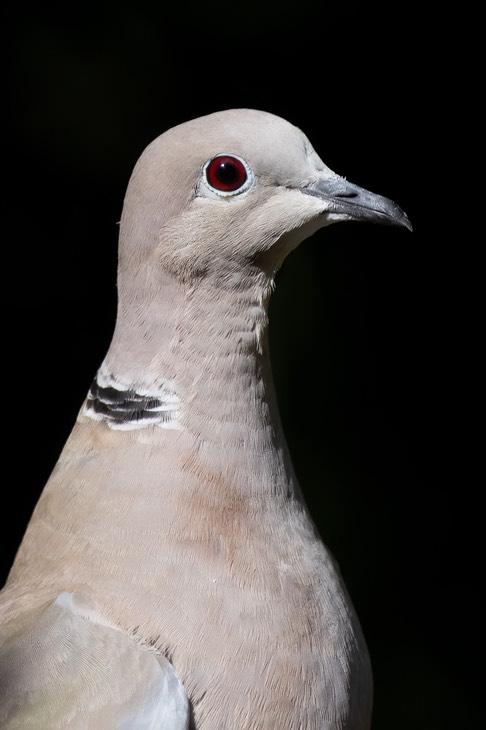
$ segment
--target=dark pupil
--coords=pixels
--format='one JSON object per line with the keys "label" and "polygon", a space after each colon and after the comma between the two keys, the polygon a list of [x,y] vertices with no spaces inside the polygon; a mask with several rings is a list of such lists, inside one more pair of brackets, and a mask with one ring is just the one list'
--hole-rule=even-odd
{"label": "dark pupil", "polygon": [[217,169],[217,177],[220,181],[222,183],[226,185],[231,185],[237,182],[239,178],[239,173],[237,167],[233,163],[225,162],[221,162]]}

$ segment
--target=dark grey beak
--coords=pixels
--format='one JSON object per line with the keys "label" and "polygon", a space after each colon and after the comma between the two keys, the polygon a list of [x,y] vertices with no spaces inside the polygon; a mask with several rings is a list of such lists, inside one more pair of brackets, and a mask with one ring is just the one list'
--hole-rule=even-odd
{"label": "dark grey beak", "polygon": [[319,180],[302,189],[304,193],[318,197],[329,202],[328,213],[349,216],[350,219],[358,221],[369,221],[386,224],[403,226],[412,232],[412,225],[403,210],[392,201],[382,196],[370,192],[337,176]]}

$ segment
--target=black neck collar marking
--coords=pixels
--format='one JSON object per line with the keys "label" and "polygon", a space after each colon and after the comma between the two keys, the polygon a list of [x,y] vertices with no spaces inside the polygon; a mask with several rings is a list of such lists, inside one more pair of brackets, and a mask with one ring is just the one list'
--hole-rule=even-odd
{"label": "black neck collar marking", "polygon": [[160,390],[152,393],[148,393],[134,386],[128,386],[118,383],[112,376],[108,379],[98,374],[91,385],[84,408],[84,413],[95,420],[105,421],[111,428],[126,429],[133,429],[153,424],[162,427],[175,428],[179,415],[179,400],[172,390],[164,387]]}

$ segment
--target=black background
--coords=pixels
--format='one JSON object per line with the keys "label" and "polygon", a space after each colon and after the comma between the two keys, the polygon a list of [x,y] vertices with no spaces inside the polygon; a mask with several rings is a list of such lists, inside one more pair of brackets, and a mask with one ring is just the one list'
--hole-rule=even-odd
{"label": "black background", "polygon": [[303,129],[327,165],[351,181],[396,200],[410,216],[415,232],[349,222],[317,233],[289,257],[279,275],[271,306],[272,361],[284,425],[299,478],[318,528],[339,562],[367,636],[375,677],[374,730],[480,728],[483,605],[480,600],[480,493],[484,476],[471,468],[479,443],[470,422],[480,415],[474,370],[481,330],[469,324],[476,307],[473,252],[480,234],[466,234],[463,224],[478,208],[477,191],[462,171],[467,119],[464,73],[459,70],[453,37],[465,43],[461,56],[469,54],[466,35],[445,12],[429,17],[407,3],[303,2],[180,5],[179,9],[159,4],[84,3],[75,10],[51,3],[31,10],[26,4],[9,14],[5,27],[10,50],[6,92],[12,130],[6,135],[3,318],[5,484],[2,517],[2,574],[5,578],[33,507],[68,435],[93,376],[108,347],[115,319],[117,226],[129,173],[144,146],[162,131],[187,119],[228,107],[255,107],[279,114]]}

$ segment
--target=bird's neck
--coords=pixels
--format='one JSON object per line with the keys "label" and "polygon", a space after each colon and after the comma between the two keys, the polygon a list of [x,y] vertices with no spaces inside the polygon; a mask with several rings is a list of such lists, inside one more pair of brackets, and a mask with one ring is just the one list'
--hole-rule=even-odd
{"label": "bird's neck", "polygon": [[[42,519],[34,519],[14,572],[29,571],[31,543],[42,540],[46,564],[57,567],[67,554],[82,587],[85,566],[96,560],[101,584],[106,572],[118,576],[120,587],[146,569],[148,554],[156,556],[155,571],[160,571],[161,554],[169,561],[173,550],[180,550],[173,564],[179,566],[181,544],[187,545],[187,564],[192,560],[194,545],[219,556],[222,544],[268,544],[268,532],[291,519],[307,525],[301,496],[281,427],[271,375],[266,340],[268,289],[229,291],[223,286],[213,294],[198,287],[163,286],[166,298],[152,301],[153,312],[121,299],[118,320],[112,344],[66,446],[36,509]],[[96,531],[102,529],[104,537],[104,560],[98,560]],[[129,549],[125,547],[127,534],[132,536]]]}
{"label": "bird's neck", "polygon": [[232,382],[242,372],[259,373],[268,361],[266,346],[267,308],[272,281],[262,272],[249,283],[226,281],[208,284],[201,282],[190,285],[183,285],[169,278],[158,289],[155,296],[148,295],[140,303],[132,298],[120,296],[116,328],[110,348],[103,365],[103,372],[120,379],[122,383],[155,390],[162,381],[170,381],[178,391],[191,392],[197,382],[199,391],[205,382],[209,385],[222,376]]}
{"label": "bird's neck", "polygon": [[[274,491],[277,471],[282,494],[297,489],[281,426],[271,374],[267,343],[267,306],[272,282],[263,274],[255,279],[254,286],[235,286],[235,282],[221,282],[220,287],[181,287],[170,282],[162,289],[164,297],[145,304],[152,311],[138,311],[134,303],[121,300],[116,329],[112,344],[85,405],[85,413],[115,429],[139,432],[144,440],[151,433],[150,440],[164,446],[177,439],[178,447],[187,454],[198,452],[213,473],[225,471],[225,464],[241,469],[241,474],[255,475],[255,485],[246,485],[252,494],[257,489]],[[254,463],[261,465],[261,473],[256,475]],[[266,469],[268,480],[261,479]]]}

